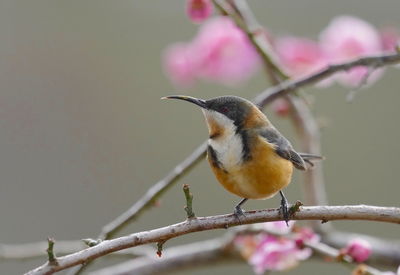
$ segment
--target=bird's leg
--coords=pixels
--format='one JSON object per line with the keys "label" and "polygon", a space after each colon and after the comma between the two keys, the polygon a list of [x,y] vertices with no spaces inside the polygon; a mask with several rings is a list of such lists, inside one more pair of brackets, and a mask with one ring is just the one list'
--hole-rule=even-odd
{"label": "bird's leg", "polygon": [[235,206],[234,211],[234,215],[238,217],[240,216],[244,216],[244,213],[242,209],[241,210],[241,205],[242,205],[249,199],[245,198],[244,198]]}
{"label": "bird's leg", "polygon": [[282,191],[279,191],[279,192],[281,196],[281,204],[280,209],[282,212],[283,219],[284,219],[288,227],[289,225],[288,223],[289,219],[289,215],[288,202]]}

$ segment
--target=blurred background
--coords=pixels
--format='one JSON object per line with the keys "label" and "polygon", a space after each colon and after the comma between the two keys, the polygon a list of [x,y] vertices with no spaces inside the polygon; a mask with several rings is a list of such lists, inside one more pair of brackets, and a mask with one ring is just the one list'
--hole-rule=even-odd
{"label": "blurred background", "polygon": [[[198,28],[185,17],[183,0],[127,1],[25,1],[1,0],[0,8],[0,243],[17,244],[44,240],[49,236],[59,240],[74,240],[97,236],[103,226],[132,205],[150,187],[208,137],[201,111],[188,104],[159,101],[160,97],[177,92],[204,98],[227,94],[239,95],[250,99],[269,85],[261,73],[240,87],[228,88],[218,85],[202,83],[188,90],[176,90],[164,75],[161,60],[162,51],[171,43],[190,40]],[[307,87],[303,90],[315,98],[314,112],[323,125],[322,138],[326,184],[330,205],[367,204],[386,206],[399,206],[400,183],[397,177],[400,151],[399,108],[399,70],[389,68],[382,79],[369,88],[361,91],[352,103],[345,102],[348,90],[336,84],[327,90]],[[353,0],[349,1],[282,0],[278,1],[249,1],[259,20],[274,34],[290,34],[315,38],[333,17],[342,14],[355,15],[378,27],[389,25],[399,28],[400,1]],[[181,221],[185,218],[182,184],[190,184],[194,199],[194,212],[200,216],[229,213],[238,199],[224,190],[215,180],[204,160],[161,198],[161,207],[153,208],[124,230],[122,234],[163,226]],[[395,239],[399,237],[399,226],[370,222],[333,222],[337,228]],[[252,274],[252,269],[243,262],[187,271],[179,274]],[[323,269],[325,274],[350,273],[338,264],[308,261],[286,274],[309,274]],[[45,259],[27,261],[0,261],[0,274],[20,274],[43,263]],[[193,234],[169,241],[166,247],[222,235],[223,230]],[[297,138],[289,122],[265,110],[275,124],[295,145]],[[300,172],[285,192],[290,201],[300,200]],[[253,201],[246,204],[246,209],[278,207],[279,198],[264,201]]]}

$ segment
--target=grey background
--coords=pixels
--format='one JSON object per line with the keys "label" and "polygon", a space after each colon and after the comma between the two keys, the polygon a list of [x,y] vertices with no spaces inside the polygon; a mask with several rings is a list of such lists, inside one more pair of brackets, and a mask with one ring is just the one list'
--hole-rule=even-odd
{"label": "grey background", "polygon": [[[183,1],[103,1],[27,1],[1,0],[0,8],[0,243],[21,243],[44,240],[49,235],[60,241],[96,236],[102,227],[140,198],[143,193],[206,138],[207,132],[201,113],[191,105],[159,101],[160,96],[178,92],[206,98],[226,94],[234,94],[251,98],[268,85],[260,73],[247,84],[234,89],[203,83],[192,89],[177,91],[163,75],[160,58],[162,50],[172,42],[190,40],[198,28],[187,20],[183,11]],[[315,115],[326,124],[322,136],[325,171],[329,201],[335,205],[360,203],[387,206],[399,206],[398,158],[400,154],[399,109],[399,69],[388,69],[383,78],[370,88],[360,92],[353,104],[346,103],[347,89],[337,86],[326,89],[307,88],[303,90],[315,97]],[[292,34],[315,38],[334,16],[341,14],[357,15],[377,26],[392,25],[400,29],[398,15],[400,1],[354,0],[350,1],[283,0],[279,1],[249,1],[260,21],[274,34]],[[127,233],[167,225],[184,219],[181,184],[188,183],[195,196],[194,207],[197,214],[203,216],[230,212],[238,199],[224,191],[216,182],[204,161],[161,199],[161,207],[150,210],[122,233]],[[366,222],[334,222],[337,228],[398,239],[399,228],[395,225]],[[327,274],[350,273],[338,264],[309,261],[285,274],[308,274],[322,270]],[[42,260],[0,262],[0,274],[19,274],[41,264]],[[243,274],[252,272],[245,263],[180,273],[185,274]],[[167,247],[220,235],[221,231],[191,234],[168,242]],[[275,125],[296,145],[296,137],[288,121],[276,117],[267,109]],[[286,192],[289,200],[301,199],[299,188],[301,178],[298,173]],[[245,208],[277,207],[278,198],[250,203]]]}

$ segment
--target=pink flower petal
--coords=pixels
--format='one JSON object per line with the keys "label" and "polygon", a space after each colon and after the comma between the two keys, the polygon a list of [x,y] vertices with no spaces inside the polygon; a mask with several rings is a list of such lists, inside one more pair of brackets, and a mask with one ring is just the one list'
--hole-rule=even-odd
{"label": "pink flower petal", "polygon": [[193,42],[194,51],[199,65],[199,76],[205,79],[225,84],[231,86],[245,81],[254,73],[258,66],[259,62],[259,58],[257,53],[249,41],[246,35],[227,17],[219,17],[210,20],[203,25],[198,35]]}
{"label": "pink flower petal", "polygon": [[352,257],[354,261],[358,262],[362,262],[366,261],[369,257],[372,251],[371,246],[368,242],[362,239],[352,239],[348,244],[344,250],[344,253]]}
{"label": "pink flower petal", "polygon": [[398,46],[400,42],[400,34],[398,30],[392,27],[387,27],[380,31],[380,33],[382,44],[383,50],[390,52],[392,52],[396,50],[396,46]]}
{"label": "pink flower petal", "polygon": [[198,34],[191,42],[176,44],[167,49],[164,55],[164,64],[165,70],[175,85],[182,86],[192,85],[195,79],[202,79],[224,84],[229,86],[238,85],[249,79],[255,72],[259,65],[259,58],[256,51],[249,41],[247,37],[229,18],[220,16],[207,21],[201,26]]}
{"label": "pink flower petal", "polygon": [[281,61],[286,70],[292,77],[297,78],[311,74],[316,72],[327,66],[327,59],[324,54],[318,43],[308,39],[288,36],[287,37],[283,37],[276,40],[275,43],[276,50]]}
{"label": "pink flower petal", "polygon": [[295,223],[295,221],[290,221],[288,222],[289,226],[288,227],[285,221],[274,221],[272,222],[266,222],[262,224],[264,229],[272,233],[279,234],[286,234],[290,233]]}
{"label": "pink flower petal", "polygon": [[[372,55],[381,53],[383,49],[380,37],[378,31],[370,24],[356,17],[350,16],[341,16],[333,19],[326,29],[320,34],[320,44],[329,63],[339,63],[346,62],[359,57],[367,55]],[[348,72],[336,74],[334,78],[342,84],[346,86],[358,86],[364,82],[366,77],[368,76],[368,83],[370,84],[377,80],[382,74],[383,70],[377,70],[369,75],[368,69],[360,67],[362,68],[354,68]]]}
{"label": "pink flower petal", "polygon": [[286,270],[292,268],[297,265],[300,260],[304,260],[310,257],[312,252],[311,249],[299,249],[296,244],[294,240],[291,240],[282,238],[278,238],[270,235],[266,235],[264,239],[259,244],[259,245],[249,260],[249,262],[253,267],[254,271],[258,274],[263,274],[267,270],[279,271]]}
{"label": "pink flower petal", "polygon": [[192,55],[190,45],[182,43],[172,45],[166,49],[163,56],[164,62],[164,69],[167,74],[172,82],[177,86],[186,87],[193,85],[195,78],[196,70],[196,66],[193,62],[191,55]]}
{"label": "pink flower petal", "polygon": [[207,19],[209,18],[213,11],[213,5],[210,0],[187,0],[186,5],[186,13],[190,20],[195,23],[201,23]]}

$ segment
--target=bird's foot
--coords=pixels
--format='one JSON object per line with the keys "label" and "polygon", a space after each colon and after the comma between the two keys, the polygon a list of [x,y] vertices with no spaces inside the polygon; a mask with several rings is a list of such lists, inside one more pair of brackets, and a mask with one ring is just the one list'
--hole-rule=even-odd
{"label": "bird's foot", "polygon": [[243,198],[235,207],[234,210],[234,214],[239,220],[240,218],[240,216],[245,216],[244,212],[241,207],[241,205],[242,205],[248,200],[247,198]]}
{"label": "bird's foot", "polygon": [[244,217],[245,215],[245,213],[242,208],[239,205],[235,206],[233,214],[234,212],[234,214],[237,218]]}
{"label": "bird's foot", "polygon": [[282,214],[282,216],[288,227],[289,227],[289,225],[288,223],[290,214],[289,211],[289,205],[287,200],[283,193],[283,192],[280,191],[281,196],[281,200],[280,211]]}

